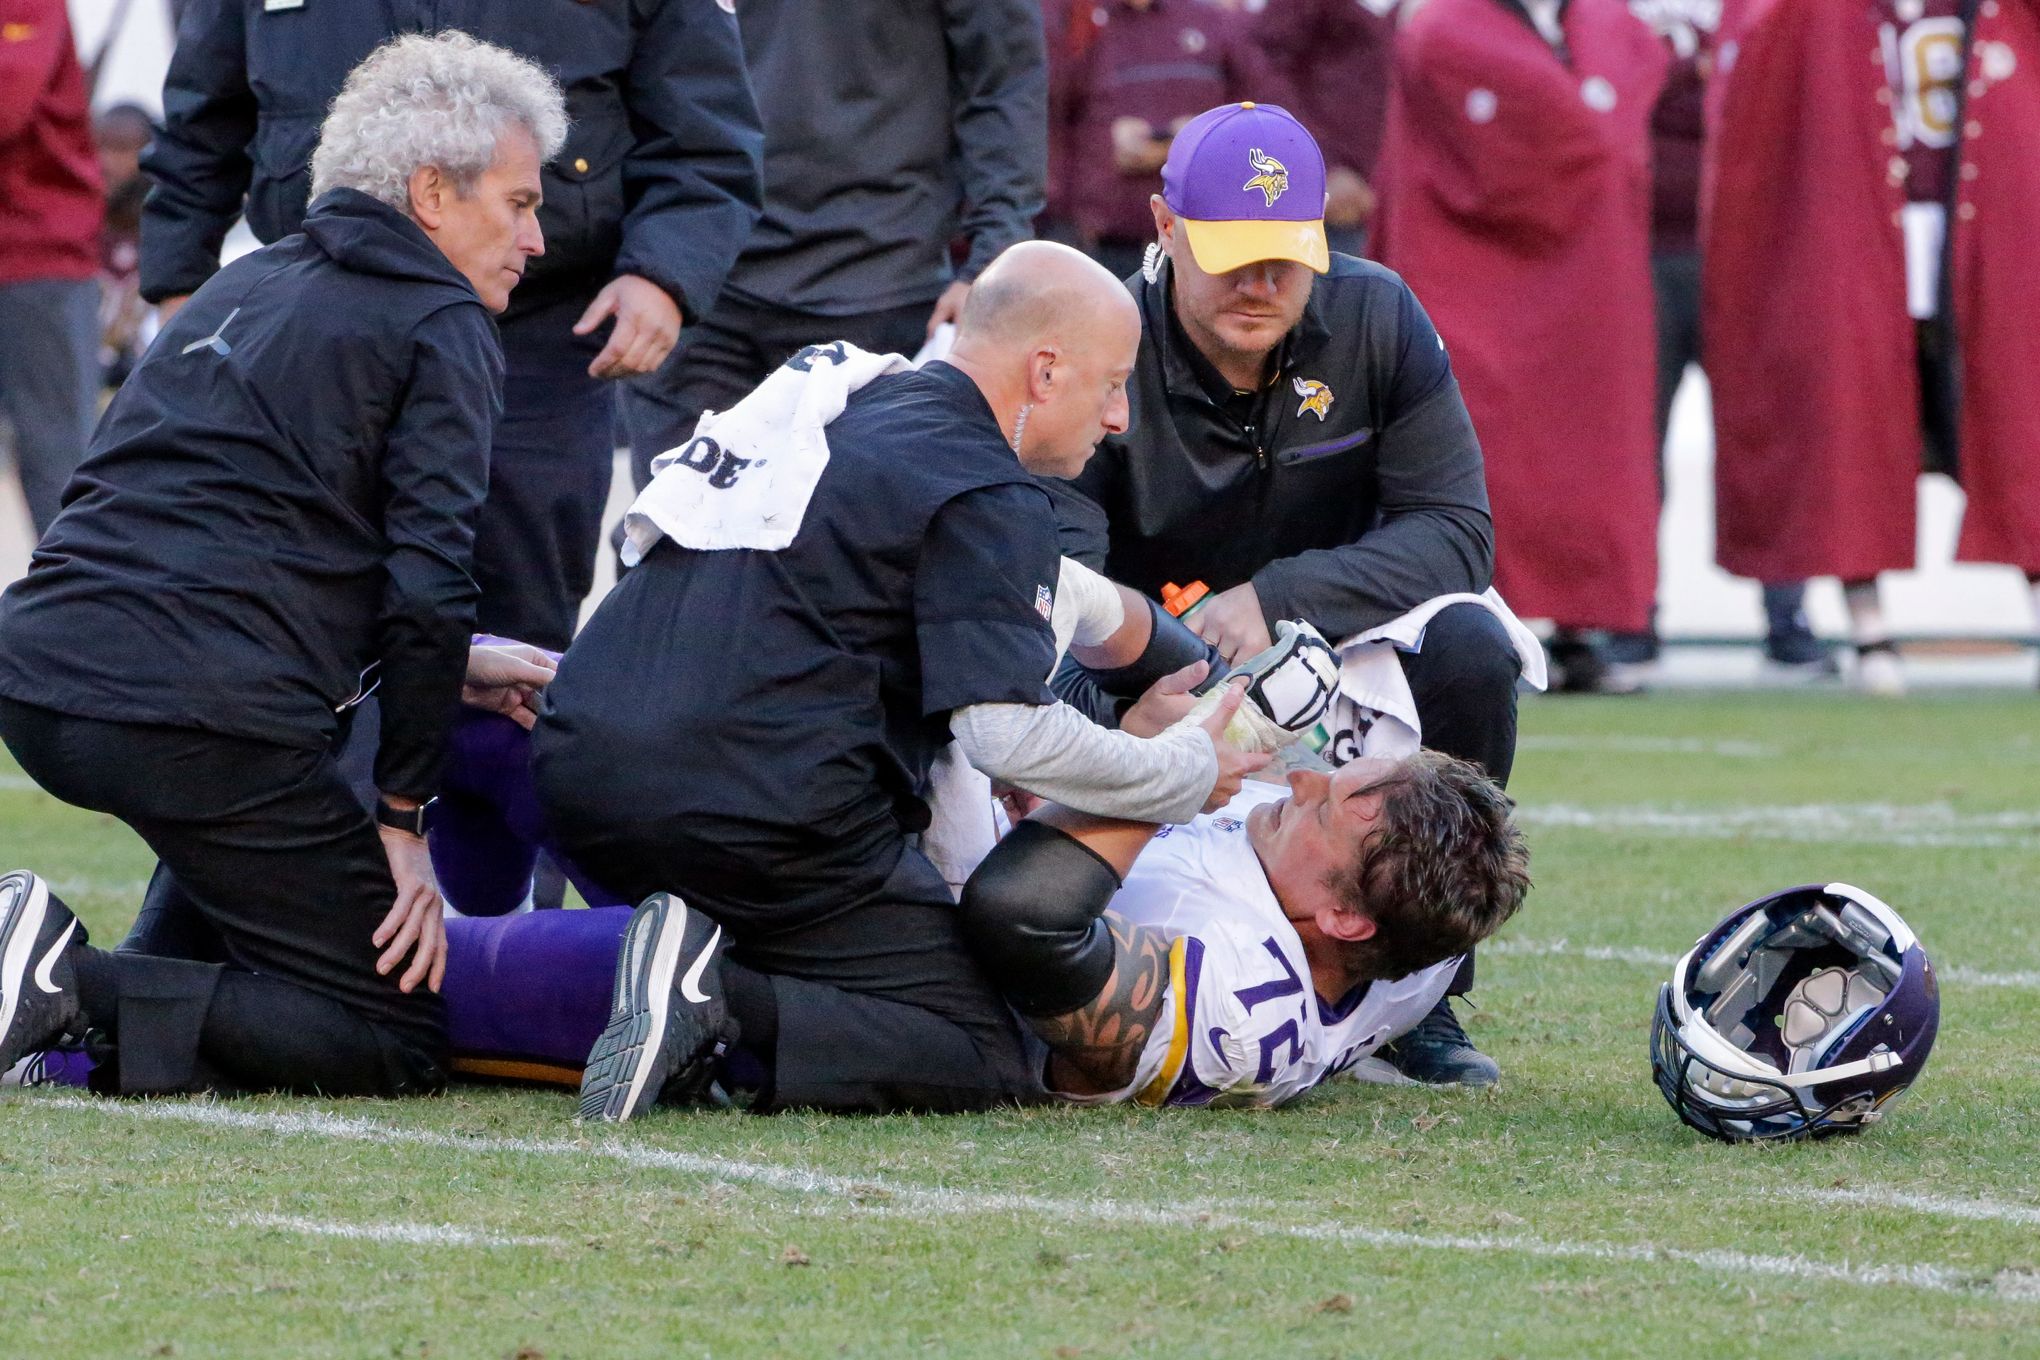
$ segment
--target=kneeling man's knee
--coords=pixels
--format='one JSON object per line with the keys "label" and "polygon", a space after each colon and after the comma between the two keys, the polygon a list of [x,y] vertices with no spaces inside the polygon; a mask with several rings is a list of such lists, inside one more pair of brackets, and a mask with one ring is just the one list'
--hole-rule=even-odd
{"label": "kneeling man's knee", "polygon": [[1503,696],[1512,696],[1521,671],[1521,661],[1507,628],[1493,612],[1475,604],[1455,604],[1440,611],[1426,627],[1422,648],[1427,655],[1435,654],[1437,667],[1455,689],[1471,689]]}

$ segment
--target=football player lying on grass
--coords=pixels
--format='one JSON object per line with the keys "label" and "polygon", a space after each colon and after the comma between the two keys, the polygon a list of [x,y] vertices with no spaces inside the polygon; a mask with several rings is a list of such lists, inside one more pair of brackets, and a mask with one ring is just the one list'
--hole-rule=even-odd
{"label": "football player lying on grass", "polygon": [[1472,765],[1432,751],[1395,761],[1363,757],[1329,774],[1294,771],[1287,796],[1277,786],[1253,783],[1222,810],[1176,827],[1101,819],[1049,805],[1036,811],[1000,842],[968,881],[960,906],[972,952],[1050,1051],[1044,1078],[1052,1094],[1083,1102],[1137,1101],[1150,1105],[1278,1105],[1357,1065],[1423,1019],[1447,988],[1462,953],[1497,930],[1518,908],[1529,884],[1527,851],[1506,795]]}

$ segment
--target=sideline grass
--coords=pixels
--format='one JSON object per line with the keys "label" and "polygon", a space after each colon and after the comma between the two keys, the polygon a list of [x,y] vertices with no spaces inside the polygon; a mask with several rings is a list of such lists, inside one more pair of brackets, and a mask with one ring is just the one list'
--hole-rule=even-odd
{"label": "sideline grass", "polygon": [[[1181,1355],[1647,1356],[2040,1355],[2040,1129],[2040,987],[1947,985],[1941,1038],[1927,1076],[1887,1124],[1862,1139],[1778,1149],[1722,1149],[1686,1133],[1650,1086],[1645,1043],[1660,967],[1623,961],[1619,950],[1674,953],[1730,905],[1794,881],[1846,877],[1898,904],[1942,965],[1997,974],[2040,973],[2040,933],[2030,929],[2040,846],[2039,803],[2031,697],[1954,696],[1878,704],[1830,694],[1527,702],[1515,789],[1531,822],[1538,890],[1509,935],[1527,949],[1487,956],[1469,1028],[1506,1070],[1498,1095],[1342,1086],[1281,1113],[1032,1110],[944,1120],[661,1114],[616,1133],[575,1129],[564,1095],[468,1088],[436,1101],[114,1105],[15,1094],[0,1107],[0,1355],[90,1356]],[[0,766],[0,855],[57,879],[101,940],[119,936],[150,861],[125,830],[29,791]],[[1903,845],[1864,818],[1833,821],[1830,839],[1775,839],[1735,809],[1873,805],[1998,829],[1992,844]],[[1691,815],[1676,835],[1612,817],[1543,825],[1540,807],[1619,812],[1644,806]]]}

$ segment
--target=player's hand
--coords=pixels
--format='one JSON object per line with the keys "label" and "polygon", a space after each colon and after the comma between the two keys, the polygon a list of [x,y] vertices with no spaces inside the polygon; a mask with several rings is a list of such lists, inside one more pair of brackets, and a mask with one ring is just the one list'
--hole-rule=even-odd
{"label": "player's hand", "polygon": [[388,915],[372,936],[372,944],[383,951],[375,965],[379,975],[387,975],[409,955],[412,960],[399,979],[399,991],[409,994],[423,981],[433,993],[439,992],[445,972],[447,944],[442,901],[425,839],[392,828],[378,827],[383,847],[398,892]]}
{"label": "player's hand", "polygon": [[1210,663],[1199,660],[1156,681],[1127,711],[1120,722],[1121,730],[1137,736],[1152,737],[1167,729],[1185,716],[1200,698],[1191,692],[1206,676]]}
{"label": "player's hand", "polygon": [[964,302],[971,288],[969,281],[959,279],[951,283],[938,298],[926,324],[924,338],[932,338],[939,325],[959,323]]}
{"label": "player's hand", "polygon": [[1376,195],[1361,175],[1349,167],[1337,166],[1327,172],[1327,197],[1324,220],[1328,226],[1349,228],[1363,226],[1372,218],[1377,204]]}
{"label": "player's hand", "polygon": [[588,367],[589,376],[601,379],[629,377],[651,372],[658,368],[676,344],[683,321],[678,305],[660,286],[641,276],[624,274],[604,286],[572,329],[575,335],[588,335],[613,316],[615,323],[608,341]]}
{"label": "player's hand", "polygon": [[1229,665],[1272,646],[1272,639],[1256,592],[1251,582],[1246,582],[1211,597],[1185,621],[1190,630],[1217,648]]}
{"label": "player's hand", "polygon": [[1113,121],[1110,130],[1115,168],[1124,174],[1137,175],[1156,172],[1165,163],[1169,148],[1169,142],[1157,136],[1155,129],[1147,120],[1134,116],[1122,116]]}
{"label": "player's hand", "polygon": [[522,643],[471,644],[461,696],[465,705],[509,717],[527,730],[533,729],[537,716],[536,695],[556,675],[557,658],[544,650]]}
{"label": "player's hand", "polygon": [[167,297],[157,304],[159,329],[168,327],[174,317],[190,299],[190,294]]}
{"label": "player's hand", "polygon": [[1199,725],[1210,735],[1218,760],[1218,778],[1203,808],[1206,813],[1223,806],[1238,794],[1246,777],[1265,767],[1273,759],[1272,755],[1246,752],[1231,744],[1224,736],[1225,729],[1245,697],[1246,677],[1226,683],[1219,705]]}
{"label": "player's hand", "polygon": [[1010,823],[1016,826],[1047,801],[1043,798],[1001,781],[993,781],[993,797],[1004,809]]}

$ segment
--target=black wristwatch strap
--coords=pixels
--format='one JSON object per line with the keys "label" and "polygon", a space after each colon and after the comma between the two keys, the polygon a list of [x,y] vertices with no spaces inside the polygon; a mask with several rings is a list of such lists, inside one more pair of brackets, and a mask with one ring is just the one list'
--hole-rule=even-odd
{"label": "black wristwatch strap", "polygon": [[378,798],[375,811],[375,818],[379,825],[422,838],[426,835],[427,812],[437,798],[428,800],[415,809],[401,810],[394,808],[385,800]]}

